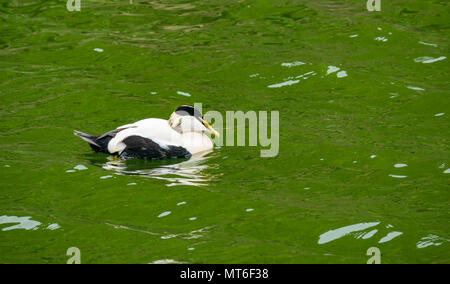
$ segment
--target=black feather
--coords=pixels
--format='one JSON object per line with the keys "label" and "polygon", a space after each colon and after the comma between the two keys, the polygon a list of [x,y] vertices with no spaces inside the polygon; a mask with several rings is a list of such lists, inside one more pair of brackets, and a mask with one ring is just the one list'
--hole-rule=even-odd
{"label": "black feather", "polygon": [[184,148],[180,146],[175,146],[169,145],[166,147],[162,147],[157,143],[150,139],[135,135],[126,138],[122,141],[126,146],[124,150],[119,154],[119,157],[125,159],[139,158],[148,159],[154,159],[177,158],[187,158],[191,157],[191,153]]}
{"label": "black feather", "polygon": [[191,106],[185,105],[181,105],[183,106],[180,106],[174,111],[178,114],[183,116],[187,115],[189,116],[193,116],[197,118],[203,118],[203,117],[200,111],[197,109]]}
{"label": "black feather", "polygon": [[117,133],[128,128],[122,128],[114,130],[113,130],[106,133],[102,135],[98,136],[93,135],[74,130],[74,134],[89,143],[90,147],[96,152],[98,152],[110,154],[108,150],[108,143],[109,143],[111,139],[115,137]]}

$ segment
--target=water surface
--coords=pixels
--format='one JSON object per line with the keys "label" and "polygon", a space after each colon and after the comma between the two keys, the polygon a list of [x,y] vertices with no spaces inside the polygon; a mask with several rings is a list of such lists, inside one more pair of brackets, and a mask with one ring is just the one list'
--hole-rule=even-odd
{"label": "water surface", "polygon": [[[81,12],[67,12],[64,1],[2,0],[0,4],[0,177],[0,263],[66,263],[68,247],[79,247],[82,263],[367,263],[367,248],[375,246],[381,250],[381,263],[448,263],[450,231],[448,210],[450,177],[449,118],[449,4],[445,1],[382,1],[382,12],[367,12],[364,0],[334,1],[265,1],[247,0],[169,1],[83,1]],[[148,117],[167,118],[178,105],[202,102],[204,111],[280,111],[280,149],[276,158],[260,158],[260,147],[220,147],[202,157],[172,161],[119,161],[91,152],[87,144],[71,134],[74,129],[96,134]]]}

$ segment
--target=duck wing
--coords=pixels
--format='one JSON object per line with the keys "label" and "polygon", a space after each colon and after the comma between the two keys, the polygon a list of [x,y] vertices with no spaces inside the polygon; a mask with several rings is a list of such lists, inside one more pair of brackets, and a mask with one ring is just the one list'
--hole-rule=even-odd
{"label": "duck wing", "polygon": [[128,129],[126,128],[120,128],[113,130],[103,134],[99,136],[93,135],[75,130],[74,131],[74,135],[78,136],[79,137],[85,141],[88,142],[92,149],[96,152],[107,153],[109,154],[108,148],[108,144],[112,138],[113,138],[117,135],[116,134],[123,130]]}
{"label": "duck wing", "polygon": [[169,145],[144,137],[136,135],[131,135],[122,140],[122,143],[125,144],[125,148],[119,153],[119,157],[123,159],[131,159],[135,158],[146,159],[155,159],[178,158],[191,158],[191,153],[182,146]]}

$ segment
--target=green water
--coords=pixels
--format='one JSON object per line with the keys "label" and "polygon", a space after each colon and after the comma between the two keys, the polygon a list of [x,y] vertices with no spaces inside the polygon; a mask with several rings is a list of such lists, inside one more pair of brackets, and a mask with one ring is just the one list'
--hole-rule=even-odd
{"label": "green water", "polygon": [[[381,250],[381,263],[449,263],[450,222],[448,209],[449,201],[450,136],[449,61],[449,45],[449,5],[447,1],[381,1],[382,12],[367,12],[365,0],[331,1],[208,0],[200,1],[122,1],[82,0],[81,12],[67,12],[66,1],[0,0],[0,206],[0,263],[66,263],[68,247],[80,248],[82,263],[141,263],[162,262],[207,263],[367,263],[367,248],[376,247]],[[87,144],[72,134],[74,129],[96,134],[148,117],[167,118],[178,105],[202,103],[204,111],[280,111],[280,148],[276,158],[260,158],[261,147],[217,147],[211,154],[188,161],[113,161],[107,155],[92,153]],[[290,85],[269,89],[272,84],[299,80]],[[281,63],[305,62],[289,68]],[[331,65],[341,69],[326,75]],[[179,95],[178,91],[189,93],[190,97]],[[311,71],[316,72],[299,78],[294,78]]]}

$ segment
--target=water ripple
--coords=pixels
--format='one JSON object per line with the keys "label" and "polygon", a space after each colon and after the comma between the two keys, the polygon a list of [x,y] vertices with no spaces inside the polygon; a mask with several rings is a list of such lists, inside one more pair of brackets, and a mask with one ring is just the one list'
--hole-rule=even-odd
{"label": "water ripple", "polygon": [[373,227],[379,224],[381,222],[370,222],[366,223],[360,223],[352,225],[347,226],[329,231],[320,235],[319,238],[318,244],[324,244],[335,240],[343,237],[353,232],[360,231],[364,230],[368,228]]}
{"label": "water ripple", "polygon": [[[205,152],[192,156],[189,160],[177,163],[169,164],[156,164],[161,161],[136,161],[132,160],[128,161],[119,160],[109,157],[109,160],[103,165],[103,169],[115,171],[119,175],[124,175],[139,176],[163,180],[169,182],[166,186],[170,187],[179,185],[200,186],[207,186],[209,181],[215,176],[204,173],[205,170],[216,165],[206,164],[205,162],[212,156],[206,156],[209,152]],[[169,160],[164,162],[170,162]],[[151,168],[148,166],[154,166]]]}
{"label": "water ripple", "polygon": [[[33,217],[29,216],[20,217],[16,216],[12,216],[2,215],[4,216],[0,216],[0,224],[5,224],[16,223],[18,224],[14,225],[8,227],[2,228],[2,231],[8,231],[18,229],[33,230],[37,230],[42,223],[31,219]],[[51,230],[55,230],[60,228],[60,225],[56,223],[52,223],[54,224],[50,224],[45,228]]]}

